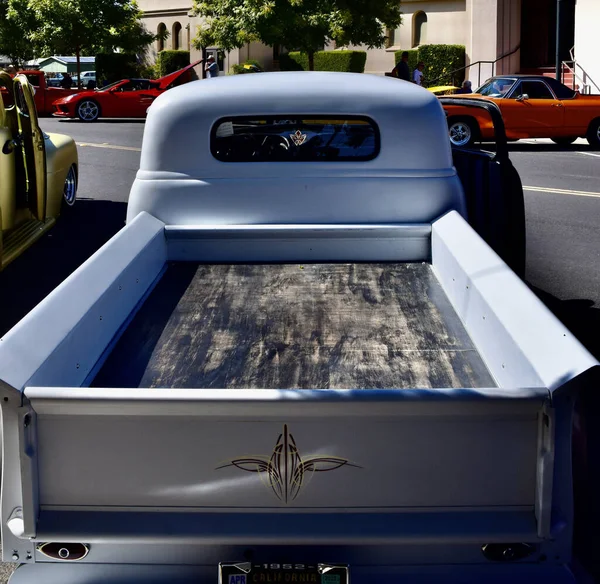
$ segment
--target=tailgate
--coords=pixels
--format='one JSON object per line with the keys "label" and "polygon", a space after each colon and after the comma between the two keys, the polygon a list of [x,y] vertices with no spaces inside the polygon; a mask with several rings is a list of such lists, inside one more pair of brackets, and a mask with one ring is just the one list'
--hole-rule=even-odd
{"label": "tailgate", "polygon": [[[488,562],[481,546],[512,541],[540,545],[548,534],[553,420],[543,389],[507,393],[502,390],[321,391],[27,388],[28,404],[19,409],[22,420],[29,415],[18,444],[8,445],[7,457],[19,456],[24,490],[3,499],[3,507],[23,496],[23,517],[13,519],[11,531],[26,549],[33,542],[78,542],[90,546],[84,562],[218,565],[218,561],[239,561],[249,556],[269,562],[284,556],[290,561],[337,561],[359,566]],[[34,551],[36,561],[50,561],[41,551]]]}

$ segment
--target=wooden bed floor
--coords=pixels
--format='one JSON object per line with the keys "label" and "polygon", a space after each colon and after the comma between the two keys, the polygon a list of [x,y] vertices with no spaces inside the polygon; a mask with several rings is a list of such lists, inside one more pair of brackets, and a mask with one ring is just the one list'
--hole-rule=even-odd
{"label": "wooden bed floor", "polygon": [[471,388],[496,386],[486,367],[428,264],[399,264],[215,265],[172,263],[124,332],[91,385],[100,387],[324,389],[401,388]]}

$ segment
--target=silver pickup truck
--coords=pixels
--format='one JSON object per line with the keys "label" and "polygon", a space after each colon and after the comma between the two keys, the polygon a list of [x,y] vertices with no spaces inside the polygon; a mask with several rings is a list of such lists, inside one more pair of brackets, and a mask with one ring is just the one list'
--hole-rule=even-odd
{"label": "silver pickup truck", "polygon": [[[441,101],[425,89],[389,78],[333,73],[275,73],[220,78],[178,87],[159,97],[148,111],[139,170],[130,195],[126,226],[0,340],[0,364],[3,448],[1,518],[4,561],[18,562],[11,584],[252,583],[425,583],[574,582],[570,567],[573,526],[571,432],[574,397],[597,379],[598,363],[522,282],[524,227],[522,186],[500,138],[496,154],[451,150]],[[502,118],[487,104],[500,133]]]}

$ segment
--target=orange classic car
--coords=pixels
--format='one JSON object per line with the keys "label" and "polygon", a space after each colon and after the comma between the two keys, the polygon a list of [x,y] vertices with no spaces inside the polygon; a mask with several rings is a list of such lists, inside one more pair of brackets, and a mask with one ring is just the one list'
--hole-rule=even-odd
{"label": "orange classic car", "polygon": [[492,77],[472,94],[452,95],[457,105],[444,105],[447,115],[450,139],[453,146],[466,147],[477,141],[485,141],[494,137],[493,127],[491,119],[485,111],[459,104],[462,98],[476,98],[492,101],[499,106],[506,126],[506,135],[509,140],[516,140],[526,138],[551,138],[555,143],[563,145],[570,144],[579,137],[585,137],[593,148],[600,148],[600,95],[582,95],[552,78],[532,75],[509,75]]}

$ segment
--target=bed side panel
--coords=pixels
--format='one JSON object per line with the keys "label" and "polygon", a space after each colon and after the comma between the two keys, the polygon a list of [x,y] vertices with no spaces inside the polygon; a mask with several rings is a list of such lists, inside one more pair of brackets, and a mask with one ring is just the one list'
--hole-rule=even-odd
{"label": "bed side panel", "polygon": [[483,240],[475,232],[457,212],[450,212],[432,224],[432,258],[433,268],[441,284],[491,372],[500,387],[546,387],[552,391],[587,370],[599,364],[594,358]]}
{"label": "bed side panel", "polygon": [[123,322],[158,275],[166,260],[166,245],[164,237],[164,224],[146,213],[142,213],[110,240],[3,337],[0,347],[0,369],[3,381],[20,390],[27,384],[77,386],[82,383]]}

